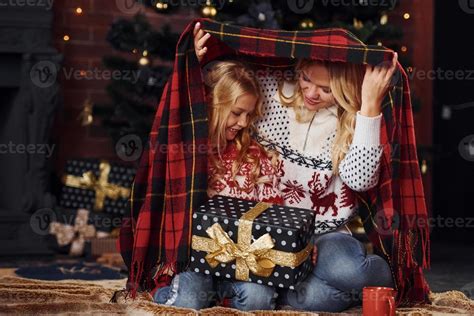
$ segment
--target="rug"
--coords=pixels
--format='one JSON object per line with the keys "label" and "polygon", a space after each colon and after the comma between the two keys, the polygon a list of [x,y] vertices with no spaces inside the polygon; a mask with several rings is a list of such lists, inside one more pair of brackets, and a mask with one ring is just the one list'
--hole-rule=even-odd
{"label": "rug", "polygon": [[[141,293],[135,301],[122,294],[117,295],[117,303],[111,303],[110,301],[115,291],[123,289],[126,279],[116,280],[93,281],[73,280],[50,281],[27,279],[5,274],[0,279],[0,315],[36,315],[40,314],[61,315],[82,315],[86,314],[117,315],[259,315],[312,315],[361,315],[361,308],[355,308],[342,313],[314,313],[295,311],[264,311],[242,312],[234,309],[219,307],[205,309],[198,311],[190,309],[171,307],[154,303],[150,295]],[[440,293],[431,293],[433,304],[411,308],[402,308],[397,310],[397,315],[436,315],[459,314],[474,314],[474,302],[466,297],[462,292],[455,291]]]}
{"label": "rug", "polygon": [[94,262],[78,261],[80,262],[68,263],[57,263],[42,265],[27,266],[18,268],[15,272],[18,276],[31,279],[48,280],[64,280],[68,279],[91,280],[110,280],[121,279],[125,278],[120,273],[118,269],[109,268]]}

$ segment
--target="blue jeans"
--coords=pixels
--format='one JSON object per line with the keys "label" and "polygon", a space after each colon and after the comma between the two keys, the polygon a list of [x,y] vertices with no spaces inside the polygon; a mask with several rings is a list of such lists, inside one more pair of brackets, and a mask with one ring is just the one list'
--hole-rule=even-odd
{"label": "blue jeans", "polygon": [[367,255],[365,247],[357,240],[348,234],[333,232],[316,237],[315,241],[318,251],[316,266],[308,277],[293,290],[285,289],[280,292],[280,304],[289,305],[296,309],[300,309],[308,311],[333,312],[340,312],[360,302],[362,289],[367,286],[376,286],[393,287],[392,275],[388,263],[378,255]]}
{"label": "blue jeans", "polygon": [[170,286],[160,288],[155,292],[154,299],[156,303],[169,305],[179,307],[192,308],[197,310],[211,306],[217,295],[220,299],[229,298],[232,308],[245,311],[254,310],[270,310],[275,309],[275,300],[277,295],[275,289],[271,287],[254,283],[222,280],[205,274],[189,271],[185,271],[175,276]]}

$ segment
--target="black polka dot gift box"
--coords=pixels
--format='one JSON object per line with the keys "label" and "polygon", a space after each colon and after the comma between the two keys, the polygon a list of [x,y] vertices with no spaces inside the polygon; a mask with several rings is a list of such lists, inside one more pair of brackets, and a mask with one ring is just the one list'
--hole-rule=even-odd
{"label": "black polka dot gift box", "polygon": [[65,174],[62,179],[64,185],[62,191],[59,203],[64,208],[76,209],[81,208],[87,209],[93,212],[103,213],[115,218],[120,218],[126,213],[127,204],[131,191],[131,185],[133,181],[135,173],[134,169],[126,166],[108,162],[103,160],[93,159],[81,159],[79,160],[70,160],[66,163]]}
{"label": "black polka dot gift box", "polygon": [[221,196],[215,196],[193,213],[192,243],[191,262],[190,267],[193,271],[213,275],[220,278],[252,282],[280,288],[287,288],[294,289],[295,285],[304,279],[312,269],[311,254],[313,247],[311,240],[314,222],[314,213],[309,210],[279,206],[260,202],[260,203]]}

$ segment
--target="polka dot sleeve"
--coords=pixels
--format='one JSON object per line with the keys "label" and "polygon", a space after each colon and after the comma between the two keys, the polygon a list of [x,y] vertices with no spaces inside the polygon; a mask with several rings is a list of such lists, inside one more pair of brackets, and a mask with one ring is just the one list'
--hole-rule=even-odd
{"label": "polka dot sleeve", "polygon": [[353,190],[359,192],[367,191],[377,185],[379,177],[379,170],[380,160],[383,152],[383,148],[380,144],[380,130],[382,114],[376,117],[366,117],[357,112],[356,125],[353,140],[348,152],[340,164],[339,169],[340,176],[343,182]]}

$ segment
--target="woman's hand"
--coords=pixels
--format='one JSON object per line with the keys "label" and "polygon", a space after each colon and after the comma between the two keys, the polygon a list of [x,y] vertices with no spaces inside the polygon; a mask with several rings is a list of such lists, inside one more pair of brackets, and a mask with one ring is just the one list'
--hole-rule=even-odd
{"label": "woman's hand", "polygon": [[210,33],[206,33],[201,29],[201,25],[198,21],[195,25],[193,33],[194,37],[194,44],[195,52],[199,62],[201,62],[203,58],[207,51],[207,47],[204,46],[206,42],[210,37]]}
{"label": "woman's hand", "polygon": [[362,97],[361,114],[370,117],[378,116],[381,112],[381,108],[382,102],[389,87],[393,75],[397,68],[398,55],[395,53],[392,61],[389,66],[385,65],[374,66],[368,65],[366,66],[366,70],[362,86]]}

